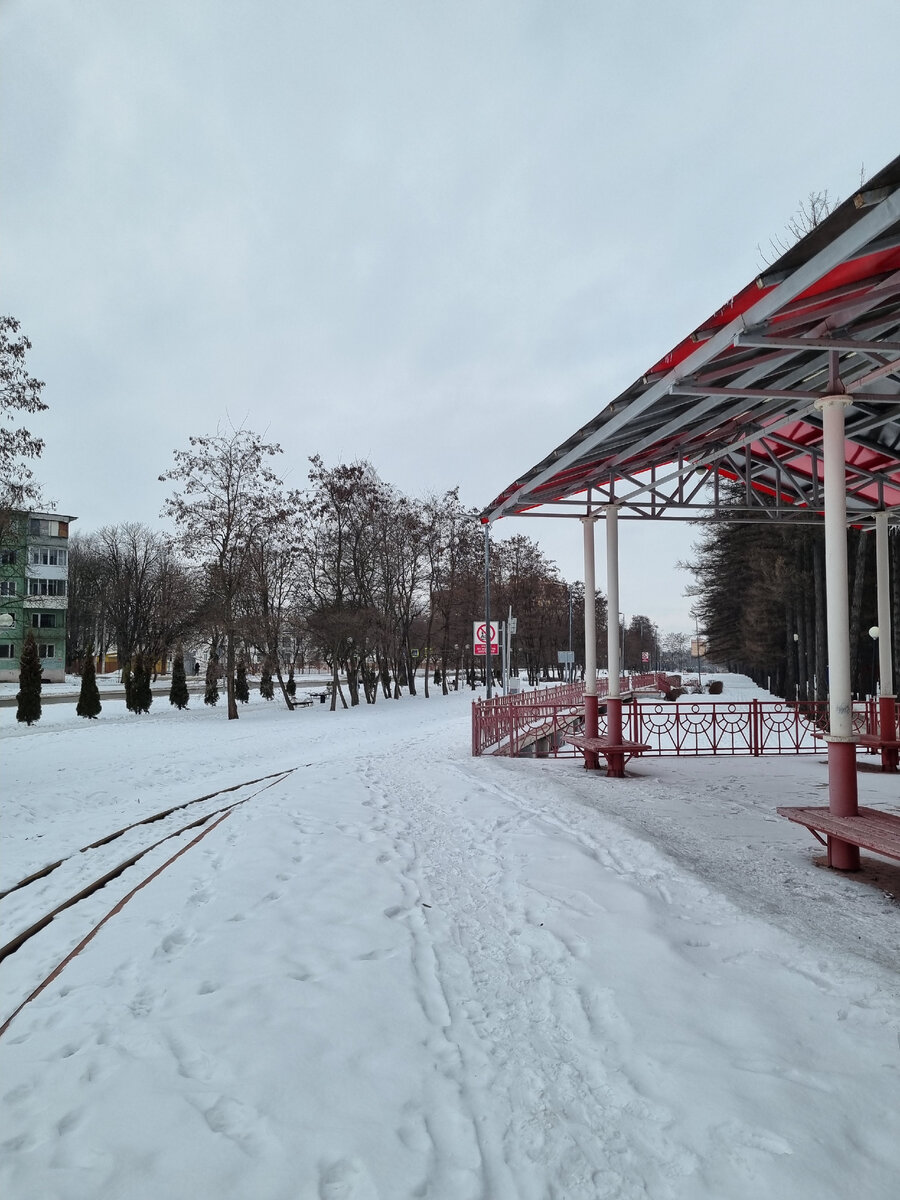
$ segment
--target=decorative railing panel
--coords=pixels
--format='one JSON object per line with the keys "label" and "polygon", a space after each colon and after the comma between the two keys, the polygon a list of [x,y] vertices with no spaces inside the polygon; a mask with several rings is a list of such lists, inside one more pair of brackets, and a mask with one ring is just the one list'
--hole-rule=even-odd
{"label": "decorative railing panel", "polygon": [[[627,740],[648,745],[652,756],[792,755],[825,751],[829,716],[827,702],[803,701],[793,704],[783,701],[699,701],[628,703],[623,710],[623,734]],[[552,692],[566,692],[565,696],[542,692],[473,703],[473,755],[488,753],[515,756],[525,753],[565,757],[580,757],[580,752],[564,742],[565,733],[578,731],[583,722],[583,689],[581,684]],[[857,734],[877,732],[878,711],[874,700],[854,705],[853,728]],[[602,705],[598,723],[600,736],[606,735],[606,720]],[[640,687],[635,678],[629,686]]]}

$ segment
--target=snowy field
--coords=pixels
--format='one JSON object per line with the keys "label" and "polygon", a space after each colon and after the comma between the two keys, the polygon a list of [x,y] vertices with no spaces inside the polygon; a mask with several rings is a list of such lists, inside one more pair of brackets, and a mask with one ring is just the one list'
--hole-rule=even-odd
{"label": "snowy field", "polygon": [[[122,701],[106,700],[100,721],[79,721],[72,702],[47,706],[38,726],[17,726],[14,708],[0,709],[0,891],[59,859],[58,869],[2,900],[3,944],[88,883],[170,832],[237,801],[226,817],[130,899],[12,1021],[0,1040],[0,1192],[5,1200],[482,1200],[731,1200],[894,1199],[900,1192],[900,865],[863,854],[864,871],[850,879],[822,869],[823,851],[806,831],[775,816],[776,804],[827,803],[824,758],[643,759],[624,781],[609,781],[568,762],[470,758],[470,692],[337,712],[253,700],[235,724],[194,696],[183,714],[158,697],[147,717],[127,715]],[[0,1021],[5,1020],[121,899],[210,825],[165,842],[94,895],[74,906],[1,964]],[[860,802],[898,811],[897,778],[860,770]],[[80,849],[133,822],[214,792],[210,799],[81,854]],[[760,695],[743,679],[727,679],[724,700]]]}

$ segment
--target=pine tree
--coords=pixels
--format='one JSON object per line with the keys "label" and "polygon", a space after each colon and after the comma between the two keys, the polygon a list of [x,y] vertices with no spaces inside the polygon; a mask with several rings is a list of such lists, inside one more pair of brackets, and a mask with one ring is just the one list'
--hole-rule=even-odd
{"label": "pine tree", "polygon": [[42,668],[33,634],[29,629],[20,660],[19,691],[17,695],[17,721],[24,722],[29,726],[41,718],[41,686]]}
{"label": "pine tree", "polygon": [[102,706],[96,680],[96,672],[92,647],[88,652],[83,665],[80,693],[76,711],[77,715],[85,718],[94,719],[100,714]]}
{"label": "pine tree", "polygon": [[143,653],[139,652],[136,656],[133,671],[131,693],[132,703],[131,710],[139,715],[149,712],[152,701],[152,694],[150,682],[150,670],[145,660]]}
{"label": "pine tree", "polygon": [[259,688],[261,697],[267,700],[274,700],[274,689],[272,677],[272,662],[267,656],[263,663]]}
{"label": "pine tree", "polygon": [[292,665],[289,670],[289,675],[286,684],[286,690],[289,696],[293,699],[296,694],[296,683],[294,677],[294,669]]}
{"label": "pine tree", "polygon": [[245,704],[249,702],[250,696],[247,678],[246,664],[243,655],[238,662],[236,671],[235,692],[235,697],[240,703]]}
{"label": "pine tree", "polygon": [[183,649],[180,643],[176,646],[176,651],[172,666],[172,678],[169,696],[169,704],[183,711],[188,705],[189,699],[184,662]]}
{"label": "pine tree", "polygon": [[208,661],[205,678],[206,690],[205,688],[204,702],[206,705],[215,706],[218,702],[219,697],[218,682],[218,661],[216,655],[211,655]]}

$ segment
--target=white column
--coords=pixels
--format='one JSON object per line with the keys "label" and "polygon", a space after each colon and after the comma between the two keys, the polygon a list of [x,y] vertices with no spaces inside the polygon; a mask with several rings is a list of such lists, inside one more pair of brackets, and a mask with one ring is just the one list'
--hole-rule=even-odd
{"label": "white column", "polygon": [[582,517],[584,541],[584,577],[585,595],[584,599],[585,613],[584,619],[585,633],[585,695],[597,696],[596,627],[595,615],[596,610],[595,549],[594,528],[597,517],[593,514]]}
{"label": "white column", "polygon": [[852,734],[851,674],[850,665],[845,463],[845,409],[852,401],[845,395],[825,396],[815,404],[822,414],[825,517],[825,553],[830,722],[830,736],[848,739]]}
{"label": "white column", "polygon": [[620,696],[620,678],[621,672],[619,630],[619,581],[618,558],[618,506],[611,505],[606,508],[606,527],[607,579],[609,696],[616,698]]}
{"label": "white column", "polygon": [[892,655],[890,579],[889,572],[889,554],[888,515],[886,511],[879,511],[875,516],[876,550],[878,640],[879,658],[879,679],[881,696],[889,696],[894,695]]}

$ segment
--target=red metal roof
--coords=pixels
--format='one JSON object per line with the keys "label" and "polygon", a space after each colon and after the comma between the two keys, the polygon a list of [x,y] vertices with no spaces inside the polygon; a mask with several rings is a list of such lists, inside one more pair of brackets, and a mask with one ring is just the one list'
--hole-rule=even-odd
{"label": "red metal roof", "polygon": [[692,474],[744,480],[750,492],[777,498],[787,515],[821,511],[821,423],[814,401],[840,390],[853,399],[846,418],[848,508],[855,516],[900,504],[900,163],[897,158],[771,266],[688,335],[588,423],[502,492],[482,513],[483,522],[567,500],[592,488],[597,502],[637,493],[635,475],[651,472],[656,499],[643,502],[645,509],[664,506],[659,474],[671,471],[682,493]]}

